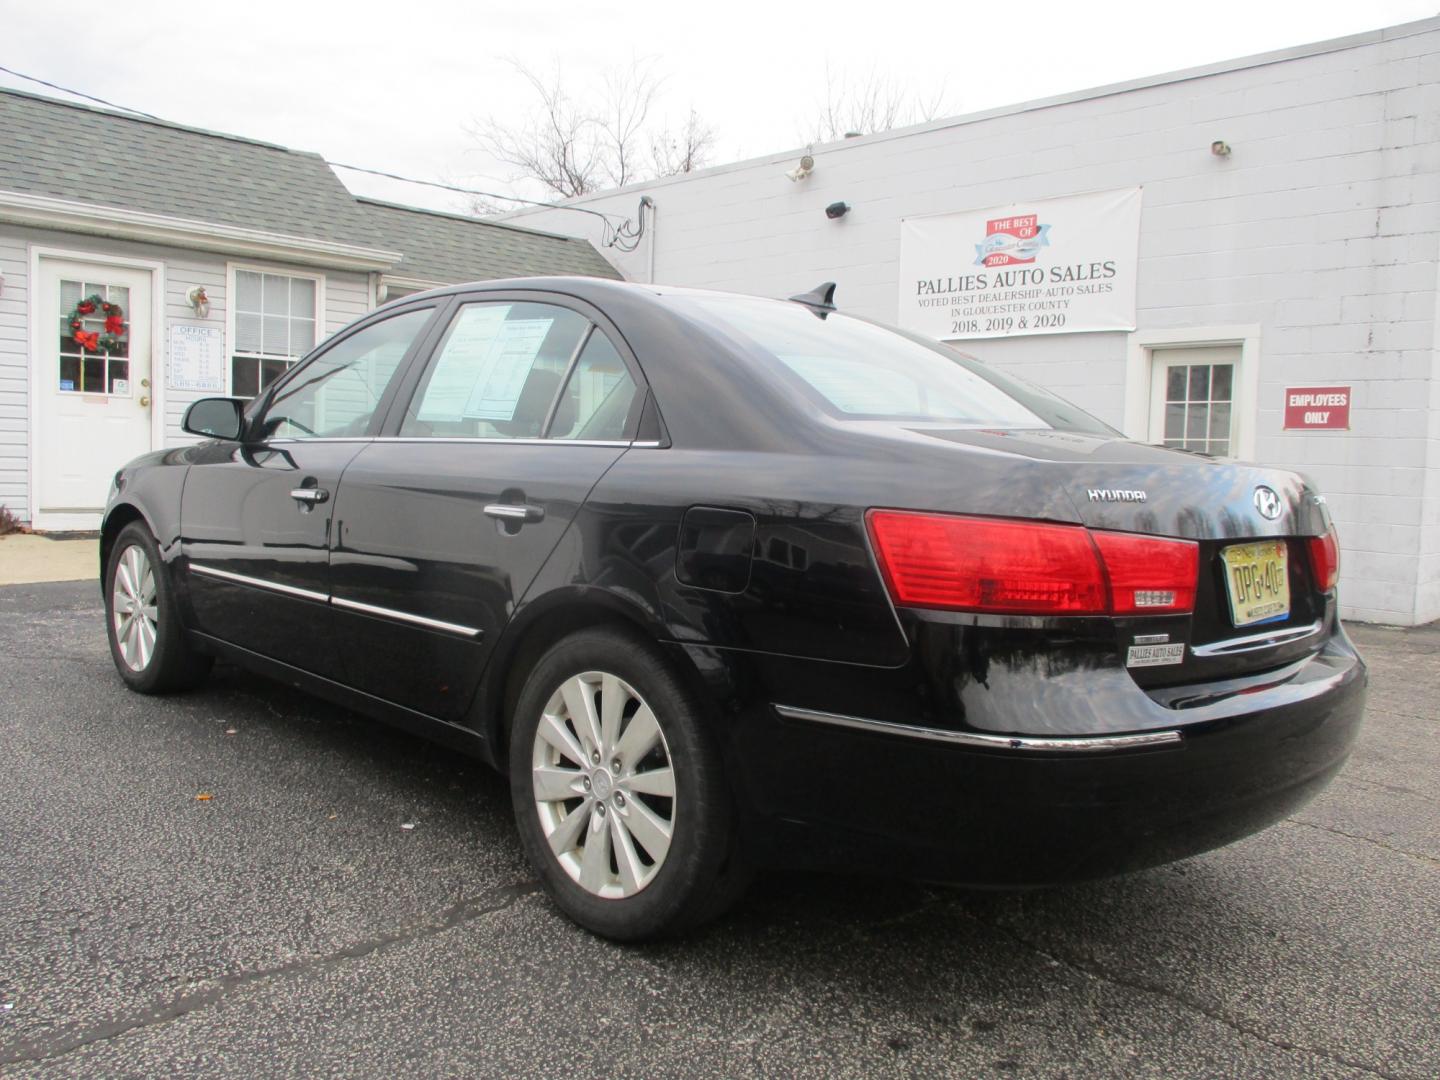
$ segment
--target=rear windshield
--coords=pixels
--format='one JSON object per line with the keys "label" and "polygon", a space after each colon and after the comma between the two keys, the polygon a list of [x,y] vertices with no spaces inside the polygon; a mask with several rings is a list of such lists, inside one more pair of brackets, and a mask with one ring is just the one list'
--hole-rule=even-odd
{"label": "rear windshield", "polygon": [[740,297],[687,297],[716,329],[736,339],[740,345],[773,361],[773,369],[827,412],[841,419],[936,421],[986,428],[1043,428],[1112,434],[1112,429],[1047,391],[1005,376],[942,346],[865,320],[836,313],[822,318],[804,305]]}

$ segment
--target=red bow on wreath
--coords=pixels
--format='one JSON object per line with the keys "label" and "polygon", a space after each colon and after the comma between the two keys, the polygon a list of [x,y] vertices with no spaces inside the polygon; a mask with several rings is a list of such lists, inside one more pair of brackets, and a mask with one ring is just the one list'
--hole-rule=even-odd
{"label": "red bow on wreath", "polygon": [[119,314],[110,314],[105,318],[104,325],[105,332],[109,334],[118,335],[123,331],[125,324],[123,317]]}
{"label": "red bow on wreath", "polygon": [[89,332],[81,331],[75,331],[74,336],[75,340],[82,350],[98,351],[99,335],[98,331]]}
{"label": "red bow on wreath", "polygon": [[96,310],[96,306],[93,302],[86,300],[78,304],[76,309],[80,314],[85,315],[91,314]]}

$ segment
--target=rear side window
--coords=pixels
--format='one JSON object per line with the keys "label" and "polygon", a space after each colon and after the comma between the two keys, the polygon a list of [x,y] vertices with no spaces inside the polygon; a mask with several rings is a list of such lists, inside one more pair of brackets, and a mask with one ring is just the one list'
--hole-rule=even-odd
{"label": "rear side window", "polygon": [[570,362],[591,324],[569,308],[537,303],[469,303],[459,310],[432,358],[402,422],[400,435],[408,437],[539,438]]}
{"label": "rear side window", "polygon": [[603,332],[597,328],[584,346],[557,406],[548,434],[552,438],[572,440],[619,441],[624,439],[628,428],[627,422],[637,397],[636,386],[618,352]]}
{"label": "rear side window", "polygon": [[[1004,428],[1042,428],[1058,426],[1056,409],[1041,406],[1040,395],[939,346],[925,343],[893,330],[836,312],[822,319],[804,305],[739,297],[711,298],[686,298],[716,331],[735,339],[740,348],[753,356],[757,351],[770,368],[829,413],[843,419],[942,421],[969,426]],[[1107,430],[1103,425],[1075,409],[1067,429]]]}

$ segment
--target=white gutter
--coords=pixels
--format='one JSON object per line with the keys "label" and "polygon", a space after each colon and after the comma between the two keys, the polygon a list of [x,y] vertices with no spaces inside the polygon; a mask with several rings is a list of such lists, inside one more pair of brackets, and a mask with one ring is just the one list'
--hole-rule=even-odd
{"label": "white gutter", "polygon": [[229,225],[9,191],[0,191],[0,221],[18,224],[136,240],[179,247],[301,263],[309,266],[364,271],[383,271],[399,262],[403,253]]}

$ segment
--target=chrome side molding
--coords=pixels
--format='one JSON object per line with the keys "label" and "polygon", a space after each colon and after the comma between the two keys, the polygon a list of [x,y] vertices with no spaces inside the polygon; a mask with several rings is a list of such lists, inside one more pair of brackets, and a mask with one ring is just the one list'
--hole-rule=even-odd
{"label": "chrome side molding", "polygon": [[471,638],[478,638],[483,632],[479,629],[387,608],[354,601],[339,597],[331,597],[331,604],[336,607],[384,618],[392,619]]}
{"label": "chrome side molding", "polygon": [[194,562],[189,562],[189,570],[200,575],[228,581],[320,603],[328,603],[330,598],[326,594],[256,578]]}
{"label": "chrome side molding", "polygon": [[190,561],[189,570],[196,574],[362,613],[412,624],[473,639],[479,639],[484,632],[480,629],[383,607],[363,603],[244,575]]}
{"label": "chrome side molding", "polygon": [[955,731],[875,720],[777,704],[773,707],[783,717],[873,733],[920,739],[958,746],[971,746],[991,749],[1024,751],[1100,753],[1179,744],[1184,741],[1180,731],[1170,730],[1120,735],[1073,737],[1009,736]]}
{"label": "chrome side molding", "polygon": [[1191,645],[1191,652],[1198,657],[1223,656],[1239,654],[1297,641],[1320,632],[1324,622],[1318,620],[1305,626],[1287,628],[1240,637],[1198,646]]}

